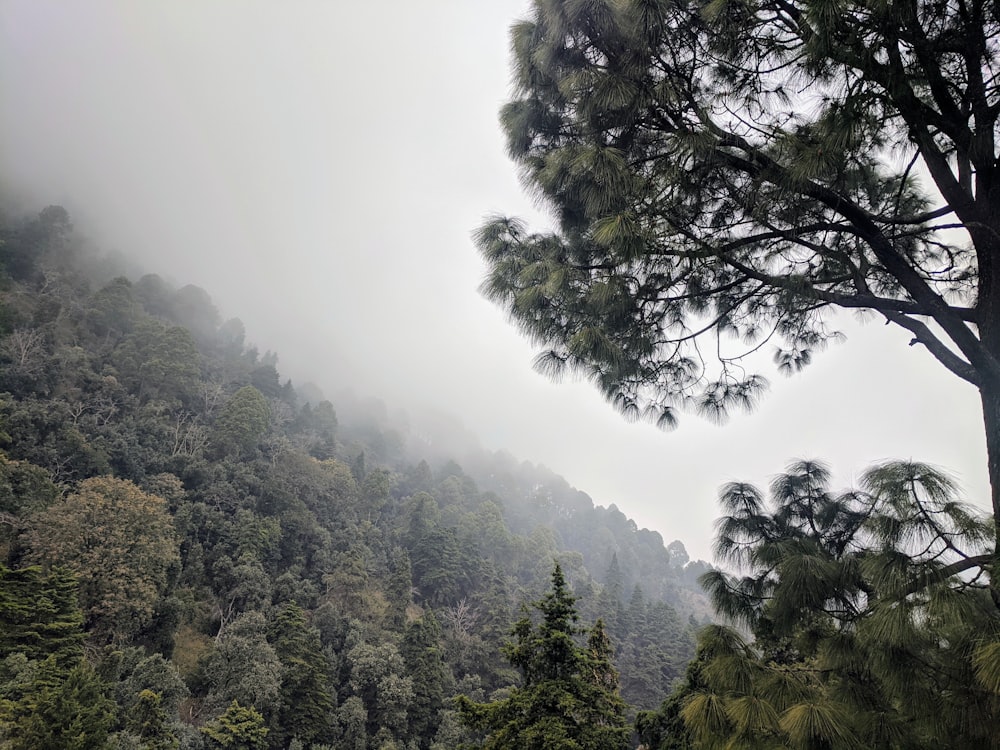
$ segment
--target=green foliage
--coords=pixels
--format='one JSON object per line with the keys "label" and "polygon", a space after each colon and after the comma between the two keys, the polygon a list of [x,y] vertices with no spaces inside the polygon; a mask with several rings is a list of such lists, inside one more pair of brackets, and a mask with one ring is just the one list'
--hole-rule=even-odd
{"label": "green foliage", "polygon": [[581,631],[576,625],[575,599],[569,592],[561,568],[557,564],[552,575],[552,589],[536,606],[543,618],[536,628],[526,616],[513,627],[514,640],[504,646],[505,657],[522,673],[523,686],[512,689],[508,697],[489,703],[478,703],[460,695],[458,706],[463,722],[488,734],[481,746],[486,750],[507,748],[585,750],[609,750],[627,747],[630,731],[625,722],[625,705],[618,694],[617,675],[610,661],[610,644],[600,620],[591,631],[586,648],[577,645],[575,638]]}
{"label": "green foliage", "polygon": [[295,604],[286,606],[278,613],[270,627],[272,645],[283,667],[280,691],[280,707],[277,713],[277,726],[281,728],[274,734],[296,738],[306,744],[329,738],[331,714],[335,704],[326,684],[328,666],[322,650],[318,633],[308,627],[303,610]]}
{"label": "green foliage", "polygon": [[270,422],[270,409],[263,394],[254,387],[248,385],[237,390],[225,405],[216,422],[212,437],[212,443],[221,454],[240,453],[252,450],[267,429]]}
{"label": "green foliage", "polygon": [[[557,234],[531,234],[517,219],[491,218],[477,234],[477,243],[491,270],[484,287],[545,350],[537,361],[543,371],[582,370],[624,413],[673,425],[675,406],[688,402],[708,417],[719,419],[732,407],[751,407],[765,382],[732,363],[769,340],[783,341],[775,357],[781,369],[798,370],[833,334],[824,324],[823,307],[870,308],[907,330],[951,371],[985,388],[998,385],[997,344],[975,326],[986,320],[973,312],[979,267],[997,252],[996,236],[979,223],[993,200],[962,175],[993,175],[997,93],[978,84],[1000,32],[983,7],[971,14],[954,6],[918,1],[904,13],[894,6],[851,3],[827,7],[766,0],[760,3],[538,2],[511,30],[516,95],[500,112],[511,157],[521,166],[527,185],[555,211],[560,225]],[[911,175],[921,162],[935,189],[924,193]],[[938,192],[948,206],[928,212]],[[923,316],[934,318],[943,331],[930,331]],[[956,221],[941,225],[933,220],[951,213]],[[961,240],[942,232],[959,225]],[[894,162],[886,155],[901,152],[908,157]],[[718,351],[714,364],[703,354]]]}
{"label": "green foliage", "polygon": [[420,748],[427,748],[438,730],[451,677],[445,664],[441,647],[441,630],[433,612],[427,612],[419,619],[409,624],[404,635],[401,651],[413,689],[413,697],[408,715],[410,735],[415,738]]}
{"label": "green foliage", "polygon": [[86,661],[81,658],[68,672],[58,666],[54,657],[50,657],[39,664],[32,678],[13,695],[0,698],[0,739],[5,749],[14,750],[99,750],[103,747],[114,719],[114,703],[106,696],[106,686]]}
{"label": "green foliage", "polygon": [[161,705],[162,701],[160,694],[147,689],[139,693],[135,704],[126,721],[127,728],[137,736],[141,743],[142,750],[177,750],[179,742],[168,727],[168,715]]}
{"label": "green foliage", "polygon": [[11,460],[0,454],[0,559],[7,559],[12,551],[13,544],[18,532],[22,530],[23,520],[31,514],[42,510],[58,498],[58,489],[53,483],[49,474],[42,468],[24,461]]}
{"label": "green foliage", "polygon": [[[995,57],[1000,34],[995,5],[915,0],[909,3],[714,0],[701,2],[534,0],[527,18],[511,26],[514,96],[500,112],[509,152],[527,186],[558,220],[555,232],[533,233],[518,219],[491,216],[477,232],[476,243],[489,268],[482,292],[504,309],[541,349],[535,366],[556,378],[571,370],[588,378],[623,415],[673,428],[683,407],[720,422],[734,409],[752,410],[767,384],[750,355],[772,345],[778,372],[795,373],[839,333],[831,327],[835,311],[866,310],[904,331],[946,370],[979,390],[985,427],[995,542],[1000,542],[1000,217],[992,186],[1000,177],[996,135],[1000,116]],[[1000,558],[992,574],[994,601],[1000,604]]]}
{"label": "green foliage", "polygon": [[[589,620],[600,615],[601,588],[590,571],[604,571],[617,550],[622,584],[618,597],[642,580],[645,596],[608,634],[619,647],[615,660],[638,676],[622,688],[643,697],[669,682],[687,656],[680,646],[687,628],[672,607],[699,597],[689,573],[671,565],[660,535],[638,528],[616,508],[603,508],[545,468],[482,451],[467,451],[465,468],[406,442],[383,405],[340,396],[335,410],[314,385],[294,388],[277,371],[277,355],[247,348],[242,323],[220,321],[208,295],[193,286],[177,291],[156,276],[130,283],[110,259],[96,264],[75,252],[80,243],[55,211],[43,223],[0,224],[0,257],[22,259],[17,276],[4,277],[0,322],[0,564],[0,701],[2,747],[72,747],[60,726],[80,726],[80,743],[110,749],[232,747],[454,748],[475,738],[450,703],[457,692],[477,701],[508,695],[518,679],[496,648],[514,620],[513,605],[545,592],[554,558],[577,587]],[[570,638],[593,662],[592,679],[609,684],[606,645]],[[42,704],[52,738],[33,717]],[[83,643],[94,668],[81,663]],[[469,445],[468,436],[439,443]]]}
{"label": "green foliage", "polygon": [[194,341],[189,331],[178,326],[167,326],[155,320],[145,320],[115,349],[112,359],[124,384],[138,394],[140,400],[157,399],[165,400],[176,399],[185,402],[193,398],[200,371],[200,357]]}
{"label": "green foliage", "polygon": [[0,563],[0,620],[3,624],[0,634],[0,659],[19,652],[31,660],[44,660],[51,656],[56,666],[66,667],[82,658],[83,618],[77,600],[77,587],[75,578],[65,569],[57,567],[46,573],[38,566],[12,570]]}
{"label": "green foliage", "polygon": [[743,570],[740,577],[714,571],[703,578],[720,613],[750,629],[756,638],[751,645],[734,631],[717,625],[706,630],[700,638],[698,684],[689,684],[680,715],[699,746],[712,747],[738,742],[749,746],[830,747],[986,748],[995,746],[998,698],[990,660],[1000,639],[1000,623],[988,591],[989,523],[956,500],[952,481],[931,467],[906,461],[875,466],[862,476],[862,490],[835,495],[828,490],[828,472],[820,463],[797,462],[771,484],[770,503],[752,486],[732,483],[723,489],[722,502],[728,514],[720,521],[716,550]]}
{"label": "green foliage", "polygon": [[19,400],[0,400],[0,420],[8,437],[7,452],[11,458],[28,462],[42,468],[58,484],[108,471],[107,456],[94,439],[90,439],[73,421],[72,409],[65,401],[44,400],[32,397]]}
{"label": "green foliage", "polygon": [[156,602],[165,589],[168,575],[179,559],[174,528],[163,499],[143,492],[131,482],[106,476],[81,481],[75,492],[33,517],[28,538],[32,559],[50,565],[63,565],[76,575],[88,628],[97,639],[122,640],[136,633],[152,616]]}
{"label": "green foliage", "polygon": [[252,611],[241,615],[228,624],[217,639],[214,649],[205,661],[204,670],[209,687],[206,702],[210,708],[220,711],[226,706],[238,701],[242,705],[268,714],[277,707],[281,693],[282,665],[272,645],[267,642],[265,617],[258,611]]}
{"label": "green foliage", "polygon": [[95,335],[110,340],[116,340],[133,330],[137,312],[131,283],[126,277],[118,277],[94,294],[89,303],[87,311],[88,321]]}
{"label": "green foliage", "polygon": [[221,748],[225,750],[266,750],[268,729],[265,725],[263,716],[251,707],[243,707],[235,699],[219,718],[202,728],[202,733],[207,737],[210,748]]}
{"label": "green foliage", "polygon": [[347,658],[350,670],[349,685],[354,695],[360,698],[366,714],[366,727],[369,735],[375,735],[382,727],[396,737],[402,735],[406,728],[407,713],[414,698],[413,681],[406,673],[405,664],[396,646],[391,643],[374,644],[360,643],[348,651]]}

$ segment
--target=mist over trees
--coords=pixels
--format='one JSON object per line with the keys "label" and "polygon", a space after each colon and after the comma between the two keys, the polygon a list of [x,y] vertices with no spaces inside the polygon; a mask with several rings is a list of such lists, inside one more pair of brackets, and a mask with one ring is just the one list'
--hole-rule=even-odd
{"label": "mist over trees", "polygon": [[719,420],[732,408],[753,408],[767,381],[745,366],[747,354],[771,346],[779,371],[799,371],[836,332],[831,326],[831,310],[865,310],[904,330],[948,371],[981,393],[994,517],[1000,517],[1000,350],[998,300],[997,86],[996,53],[998,26],[993,3],[929,3],[851,4],[835,9],[816,3],[634,3],[534,3],[530,17],[511,28],[516,96],[501,111],[510,154],[520,167],[527,186],[557,215],[558,232],[534,235],[517,219],[497,217],[480,227],[476,241],[491,270],[483,287],[542,348],[537,367],[556,375],[567,369],[583,372],[623,413],[672,427],[682,406]]}
{"label": "mist over trees", "polygon": [[910,461],[876,465],[862,477],[861,488],[836,496],[828,488],[828,468],[817,462],[799,461],[772,483],[770,503],[754,486],[736,483],[724,487],[716,550],[737,572],[710,571],[702,579],[719,614],[750,633],[716,625],[704,631],[684,683],[656,712],[642,714],[636,726],[644,743],[657,748],[997,747],[1000,508],[1000,251],[997,134],[999,17],[994,3],[664,2],[536,2],[511,31],[515,94],[500,112],[509,150],[528,189],[556,216],[556,232],[532,233],[517,218],[492,217],[475,236],[490,273],[482,287],[541,348],[535,366],[556,377],[569,370],[585,375],[626,417],[674,427],[681,407],[721,422],[733,408],[753,409],[767,385],[752,355],[769,347],[779,372],[798,372],[833,337],[833,310],[863,310],[907,331],[939,364],[981,395],[993,515],[987,518],[960,504],[955,487],[940,470]]}
{"label": "mist over trees", "polygon": [[517,219],[492,216],[474,236],[489,271],[482,288],[542,350],[535,365],[548,374],[580,373],[626,416],[672,428],[685,408],[721,423],[733,409],[753,409],[768,384],[755,368],[769,350],[780,373],[798,372],[834,337],[837,311],[859,311],[907,333],[911,344],[981,397],[994,514],[966,505],[948,471],[911,459],[873,464],[846,491],[832,488],[830,469],[820,460],[796,459],[764,489],[742,481],[723,486],[715,550],[727,570],[690,560],[683,544],[637,526],[615,505],[603,507],[546,468],[480,449],[468,432],[441,433],[384,405],[287,379],[275,351],[259,352],[240,319],[224,320],[205,289],[174,284],[90,251],[62,207],[0,218],[0,747],[117,750],[248,748],[267,750],[509,748],[908,750],[1000,748],[1000,558],[1000,318],[998,314],[997,60],[1000,14],[994,1],[853,3],[648,0],[537,0],[511,30],[515,89],[500,118],[524,184],[556,219],[555,231],[538,235]]}
{"label": "mist over trees", "polygon": [[[660,534],[639,527],[614,506],[603,508],[546,468],[472,447],[458,461],[430,448],[427,434],[379,403],[344,396],[343,415],[318,389],[281,378],[277,353],[258,353],[238,320],[222,320],[206,291],[146,275],[133,279],[83,245],[64,210],[49,207],[34,217],[8,218],[0,229],[3,292],[0,304],[0,638],[0,744],[6,748],[65,747],[71,734],[80,748],[451,748],[476,739],[477,730],[461,722],[455,696],[486,705],[526,683],[501,653],[524,603],[544,597],[558,561],[562,593],[587,624],[603,618],[600,665],[627,677],[603,689],[614,708],[614,735],[627,741],[631,716],[658,706],[694,655],[695,631],[707,618],[710,605],[695,581],[708,565],[689,561],[680,541],[666,547]],[[574,654],[590,653],[584,634],[573,629]]]}

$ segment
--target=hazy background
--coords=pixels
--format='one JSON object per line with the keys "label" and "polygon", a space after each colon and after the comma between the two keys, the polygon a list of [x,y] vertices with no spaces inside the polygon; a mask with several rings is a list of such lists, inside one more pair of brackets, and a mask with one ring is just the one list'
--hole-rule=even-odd
{"label": "hazy background", "polygon": [[603,505],[614,503],[640,524],[684,541],[693,557],[709,558],[717,488],[733,478],[765,483],[795,457],[819,457],[831,462],[842,487],[873,460],[908,457],[939,464],[958,476],[970,499],[986,508],[985,452],[977,396],[901,333],[876,322],[862,329],[846,318],[847,343],[830,349],[802,374],[787,380],[766,369],[773,388],[757,412],[716,428],[691,415],[671,434],[623,421],[586,383],[553,384],[531,370],[532,349],[476,289],[485,272],[469,237],[486,213],[525,215],[539,229],[547,221],[523,194],[505,152],[495,113],[509,94],[507,27],[528,8],[521,0],[354,3],[343,1],[204,2],[0,0],[0,183],[34,210],[55,202],[68,207],[77,226],[104,247],[136,259],[144,270],[207,289],[224,317],[242,318],[250,341],[279,353],[282,375],[316,382],[330,393],[345,385],[411,411],[427,405],[452,413],[480,437],[482,444],[552,468]]}

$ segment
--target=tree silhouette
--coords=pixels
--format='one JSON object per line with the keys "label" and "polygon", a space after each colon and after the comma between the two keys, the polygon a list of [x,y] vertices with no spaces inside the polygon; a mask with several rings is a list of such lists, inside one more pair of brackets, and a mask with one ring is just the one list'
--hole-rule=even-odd
{"label": "tree silhouette", "polygon": [[751,408],[767,383],[743,358],[773,341],[779,370],[797,371],[833,336],[829,311],[865,309],[903,329],[947,370],[981,392],[994,516],[1000,520],[1000,187],[996,135],[1000,104],[996,50],[1000,34],[994,3],[917,0],[888,3],[847,2],[832,6],[807,0],[762,0],[758,2],[534,2],[528,19],[511,28],[516,94],[501,114],[511,154],[530,189],[556,213],[557,232],[533,235],[517,219],[492,218],[477,233],[477,243],[490,269],[484,288],[542,348],[537,366],[555,375],[568,368],[584,373],[624,414],[673,426],[678,406],[690,406],[711,418],[722,419],[730,408]]}

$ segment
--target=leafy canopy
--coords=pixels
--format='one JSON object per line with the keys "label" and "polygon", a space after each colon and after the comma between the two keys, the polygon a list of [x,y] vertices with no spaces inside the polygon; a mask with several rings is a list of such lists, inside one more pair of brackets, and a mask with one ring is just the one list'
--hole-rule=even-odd
{"label": "leafy canopy", "polygon": [[154,615],[156,603],[167,585],[169,572],[180,561],[175,530],[164,499],[144,492],[131,481],[104,476],[90,478],[79,483],[75,492],[32,517],[32,527],[27,536],[31,548],[30,559],[49,566],[63,566],[76,575],[87,625],[95,638],[121,642],[150,622]]}
{"label": "leafy canopy", "polygon": [[766,381],[739,365],[744,356],[773,342],[780,370],[797,370],[833,335],[825,316],[830,307],[869,309],[906,330],[950,371],[983,389],[1000,388],[1000,335],[996,302],[1000,286],[1000,196],[996,158],[998,13],[993,0],[942,2],[926,0],[874,3],[816,0],[535,0],[529,18],[511,27],[516,92],[501,114],[510,154],[521,168],[525,184],[556,214],[557,232],[533,235],[518,219],[494,217],[478,230],[476,241],[490,269],[484,288],[543,349],[536,365],[555,375],[569,368],[587,375],[625,414],[672,426],[684,404],[720,420],[732,406],[751,408]]}
{"label": "leafy canopy", "polygon": [[[740,569],[736,575],[713,570],[702,578],[720,615],[750,630],[756,640],[749,644],[736,630],[713,625],[703,633],[680,713],[697,747],[886,748],[996,748],[995,728],[1000,720],[1000,621],[989,595],[985,569],[991,559],[990,524],[956,500],[952,481],[929,466],[907,462],[876,465],[862,477],[862,489],[835,495],[828,489],[829,473],[822,464],[801,460],[772,482],[769,501],[754,486],[736,483],[724,487],[721,498],[726,514],[719,522],[716,549],[720,556]],[[676,709],[677,700],[664,705],[662,723],[669,725],[669,708]]]}

